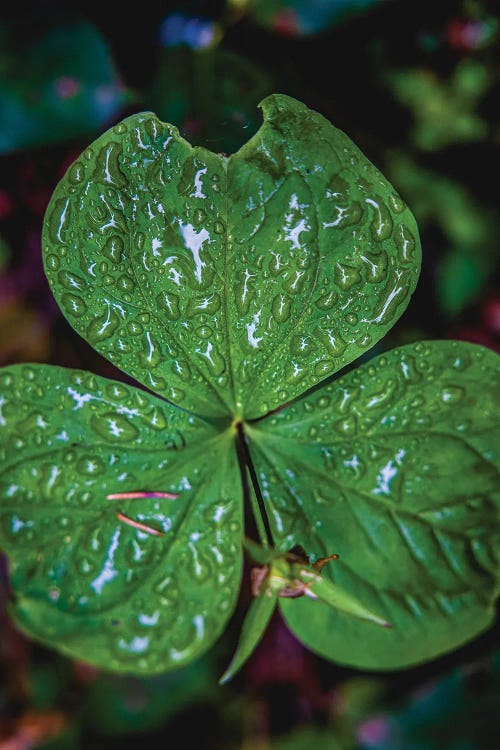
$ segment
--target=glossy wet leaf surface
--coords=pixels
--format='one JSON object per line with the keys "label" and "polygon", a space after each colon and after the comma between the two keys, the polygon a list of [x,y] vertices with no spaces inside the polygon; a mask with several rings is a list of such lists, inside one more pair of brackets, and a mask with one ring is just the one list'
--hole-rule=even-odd
{"label": "glossy wet leaf surface", "polygon": [[187,144],[175,129],[147,113],[132,116],[103,135],[74,163],[55,191],[47,213],[43,242],[46,272],[56,297],[70,323],[94,348],[140,382],[179,405],[205,415],[238,414],[255,419],[305,391],[367,350],[387,332],[404,310],[418,278],[420,248],[415,220],[393,188],[348,138],[317,113],[285,95],[272,95],[262,102],[264,122],[257,134],[230,158]]}
{"label": "glossy wet leaf surface", "polygon": [[391,622],[391,632],[334,612],[323,605],[300,600],[280,603],[290,627],[310,648],[333,660],[365,668],[394,668],[422,661],[460,644],[488,626],[494,617],[494,600],[498,592],[498,479],[493,448],[498,445],[498,425],[491,420],[500,386],[498,359],[493,352],[461,342],[424,342],[391,351],[250,428],[255,464],[277,544],[285,551],[298,542],[317,558],[336,551],[341,557],[323,573]]}
{"label": "glossy wet leaf surface", "polygon": [[[270,531],[278,550],[270,553],[271,564],[298,544],[312,565],[339,552],[340,556],[317,583],[319,602],[306,595],[301,575],[289,585],[305,595],[279,603],[291,628],[308,646],[332,660],[365,668],[395,668],[427,660],[466,641],[492,622],[498,572],[495,550],[494,389],[498,387],[498,358],[486,349],[453,342],[426,342],[398,349],[322,386],[320,382],[364,353],[385,334],[406,308],[420,269],[420,247],[414,218],[390,185],[342,132],[300,103],[280,94],[262,101],[264,124],[251,140],[230,158],[191,145],[149,112],[131,116],[101,136],[72,165],[56,189],[47,212],[43,236],[44,263],[49,281],[68,321],[100,353],[157,395],[83,372],[45,366],[16,366],[0,371],[0,423],[2,471],[1,540],[10,562],[14,619],[25,631],[69,654],[115,670],[149,673],[181,667],[208,648],[222,631],[236,604],[243,541],[242,498],[245,483],[261,542]],[[235,664],[242,663],[257,641],[272,607],[253,611]],[[393,624],[393,631],[356,619],[361,616]],[[288,578],[279,596],[290,596]]]}
{"label": "glossy wet leaf surface", "polygon": [[[241,555],[241,493],[237,460],[227,433],[218,433],[200,420],[134,388],[85,373],[41,365],[5,368],[0,375],[0,401],[3,405],[1,424],[4,433],[1,522],[3,550],[8,554],[14,599],[11,613],[20,626],[36,638],[56,643],[63,652],[111,669],[150,673],[181,666],[208,648],[221,631],[234,606],[240,579]],[[173,493],[179,497],[108,500],[107,495],[134,491]],[[119,519],[117,513],[163,535],[159,537]],[[221,470],[214,474],[214,461]]]}

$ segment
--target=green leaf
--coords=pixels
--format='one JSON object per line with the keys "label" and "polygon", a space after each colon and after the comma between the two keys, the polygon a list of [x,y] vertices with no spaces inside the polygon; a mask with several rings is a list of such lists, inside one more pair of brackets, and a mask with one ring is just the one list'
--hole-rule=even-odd
{"label": "green leaf", "polygon": [[[44,223],[43,248],[47,276],[69,321],[98,351],[137,380],[183,409],[142,391],[81,372],[41,366],[17,366],[0,372],[0,459],[5,465],[0,516],[0,541],[11,562],[14,619],[25,631],[69,654],[121,672],[152,673],[180,667],[206,650],[221,632],[234,606],[241,569],[243,487],[250,499],[263,545],[273,533],[278,549],[254,553],[269,562],[269,587],[280,598],[283,614],[298,637],[327,658],[365,668],[395,668],[429,659],[466,641],[491,623],[499,569],[494,542],[498,480],[492,451],[494,388],[498,388],[498,358],[487,349],[454,342],[423,342],[385,354],[343,378],[316,386],[376,343],[405,309],[419,273],[420,249],[414,218],[389,184],[342,132],[299,102],[274,94],[261,103],[265,121],[256,135],[231,158],[188,145],[173,127],[146,113],[134,115],[104,134],[72,165],[54,193]],[[271,610],[269,601],[252,607],[230,673],[242,665],[258,639]],[[335,551],[341,558],[318,580],[315,573]],[[391,634],[359,619],[360,615],[395,625]],[[270,519],[257,517],[264,503]]]}
{"label": "green leaf", "polygon": [[253,598],[245,618],[236,651],[228,667],[220,679],[220,684],[224,684],[231,680],[244,664],[250,656],[260,641],[276,607],[278,595],[270,589],[265,588],[261,594]]}
{"label": "green leaf", "polygon": [[[92,133],[118,116],[124,105],[130,102],[131,96],[124,88],[105,40],[96,27],[86,21],[68,20],[56,25],[48,25],[45,13],[42,17],[17,18],[14,22],[6,23],[4,18],[0,30],[0,63],[2,67],[2,86],[0,92],[0,153],[4,154],[21,149],[59,142]],[[38,33],[31,33],[35,23]]]}
{"label": "green leaf", "polygon": [[441,310],[448,316],[457,316],[464,307],[475,299],[478,299],[488,277],[488,271],[487,264],[482,263],[482,259],[479,255],[477,246],[472,254],[468,254],[452,249],[444,254],[437,269],[436,280],[436,290]]}
{"label": "green leaf", "polygon": [[308,585],[308,591],[316,598],[325,603],[332,608],[348,614],[355,617],[375,623],[384,627],[391,627],[391,625],[367,608],[351,594],[343,589],[337,584],[333,584],[328,579],[312,570],[308,569],[303,569],[299,577],[302,582]]}
{"label": "green leaf", "polygon": [[363,353],[385,334],[407,305],[419,272],[420,246],[414,218],[388,182],[347,137],[317,113],[287,96],[275,94],[261,102],[265,122],[255,136],[230,158],[187,144],[175,129],[148,113],[131,116],[100,137],[70,168],[54,192],[45,221],[43,243],[46,273],[55,295],[70,323],[94,348],[147,387],[189,410],[211,417],[233,414],[249,419],[259,417],[304,392]]}
{"label": "green leaf", "polygon": [[249,426],[250,445],[277,545],[283,550],[300,543],[314,559],[336,551],[341,557],[323,573],[393,624],[393,631],[379,629],[305,598],[280,603],[290,627],[311,649],[335,661],[363,668],[391,669],[421,662],[466,642],[491,624],[498,590],[498,461],[492,447],[498,445],[498,420],[493,420],[500,384],[498,357],[488,349],[460,342],[420,342],[385,353],[342,378],[311,393],[280,412]]}
{"label": "green leaf", "polygon": [[[0,424],[3,432],[0,453],[3,469],[0,493],[4,499],[0,511],[0,544],[9,558],[13,601],[10,612],[22,630],[72,656],[117,671],[152,673],[180,667],[206,650],[220,634],[235,605],[241,570],[241,483],[231,429],[219,432],[203,421],[133,387],[78,371],[41,365],[22,365],[4,369],[0,374]],[[111,499],[107,496],[133,492],[144,497]]]}

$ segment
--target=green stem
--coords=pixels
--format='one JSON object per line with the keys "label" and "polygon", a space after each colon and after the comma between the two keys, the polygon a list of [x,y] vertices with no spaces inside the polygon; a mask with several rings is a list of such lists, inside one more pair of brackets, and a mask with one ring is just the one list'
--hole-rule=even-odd
{"label": "green stem", "polygon": [[[249,493],[253,514],[256,524],[258,533],[262,546],[268,548],[270,544],[268,536],[268,531],[264,522],[259,503],[253,486],[253,482],[250,481]],[[247,467],[248,474],[250,474]]]}
{"label": "green stem", "polygon": [[265,548],[273,547],[273,539],[269,521],[267,514],[263,497],[260,488],[257,475],[254,468],[243,427],[240,422],[237,426],[237,437],[238,449],[243,463],[250,478],[250,482],[249,493],[254,517],[261,543]]}

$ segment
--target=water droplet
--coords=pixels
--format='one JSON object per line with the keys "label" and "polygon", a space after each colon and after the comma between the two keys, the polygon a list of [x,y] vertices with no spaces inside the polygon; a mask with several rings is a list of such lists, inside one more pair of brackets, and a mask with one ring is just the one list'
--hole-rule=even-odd
{"label": "water droplet", "polygon": [[398,258],[401,264],[412,262],[411,261],[414,257],[416,247],[416,243],[414,238],[410,231],[405,224],[399,224],[396,228],[394,239],[398,252]]}
{"label": "water droplet", "polygon": [[69,198],[65,196],[61,198],[56,198],[51,205],[51,210],[47,213],[46,226],[49,235],[53,244],[59,246],[68,242],[68,230],[71,225],[72,211]]}
{"label": "water droplet", "polygon": [[127,324],[127,329],[129,334],[133,336],[136,336],[142,334],[144,330],[143,326],[138,322],[136,321],[129,321]]}
{"label": "water droplet", "polygon": [[291,311],[291,299],[287,295],[279,294],[274,297],[272,304],[272,313],[274,318],[278,323],[282,323],[287,321],[290,317]]}
{"label": "water droplet", "polygon": [[47,268],[53,271],[56,271],[60,266],[60,260],[58,256],[54,254],[49,254],[46,258],[45,263],[46,261]]}
{"label": "water droplet", "polygon": [[453,385],[445,386],[441,394],[442,401],[449,405],[454,405],[458,402],[463,398],[465,394],[465,390],[461,387]]}
{"label": "water droplet", "polygon": [[343,419],[337,421],[334,426],[336,430],[342,434],[342,435],[350,437],[356,434],[357,430],[357,419],[353,414]]}
{"label": "water droplet", "polygon": [[145,243],[145,237],[144,233],[137,231],[134,238],[134,243],[138,251],[141,252],[143,251]]}
{"label": "water droplet", "polygon": [[214,232],[217,234],[223,234],[225,231],[225,225],[222,221],[218,220],[214,222]]}
{"label": "water droplet", "polygon": [[154,335],[150,331],[146,331],[142,343],[142,347],[139,353],[139,361],[142,367],[146,369],[151,369],[156,367],[161,362],[162,358],[160,347]]}
{"label": "water droplet", "polygon": [[178,295],[172,292],[164,292],[164,291],[157,295],[156,300],[159,310],[166,315],[169,320],[178,320],[180,316],[180,301]]}
{"label": "water droplet", "polygon": [[366,199],[365,201],[371,208],[373,215],[373,219],[370,226],[370,229],[372,237],[377,243],[387,239],[391,236],[393,229],[393,220],[389,210],[382,200],[379,196],[375,196],[375,199]]}
{"label": "water droplet", "polygon": [[313,341],[311,336],[293,336],[290,342],[290,351],[292,355],[300,357],[307,357],[313,353],[315,348]]}
{"label": "water droplet", "polygon": [[96,316],[89,325],[86,330],[86,335],[90,342],[99,342],[112,336],[120,324],[120,320],[117,314],[113,312],[109,309],[101,315]]}
{"label": "water droplet", "polygon": [[205,211],[201,208],[197,208],[194,212],[193,218],[195,225],[199,225],[205,220],[207,215]]}
{"label": "water droplet", "polygon": [[323,378],[327,376],[333,372],[335,368],[334,360],[325,359],[318,362],[314,367],[314,372],[317,378]]}
{"label": "water droplet", "polygon": [[196,350],[197,354],[202,357],[204,362],[208,367],[211,373],[215,376],[221,375],[226,370],[226,364],[224,358],[219,353],[216,348],[212,346],[211,348],[207,347],[206,351],[202,351]]}
{"label": "water droplet", "polygon": [[298,295],[302,293],[305,285],[309,278],[309,274],[304,270],[300,270],[302,271],[289,272],[284,279],[283,288],[290,294],[294,295]]}
{"label": "water droplet", "polygon": [[95,564],[92,558],[84,557],[79,559],[77,566],[79,572],[85,576],[91,575],[95,570]]}
{"label": "water droplet", "polygon": [[157,407],[153,407],[151,411],[144,415],[143,421],[154,428],[158,430],[164,430],[167,426],[167,420],[165,414],[162,409]]}
{"label": "water droplet", "polygon": [[129,392],[123,384],[116,382],[105,385],[105,391],[108,397],[113,400],[125,400],[129,396]]}
{"label": "water droplet", "polygon": [[78,493],[77,498],[78,504],[84,507],[88,506],[91,503],[92,499],[92,494],[87,490],[85,490]]}
{"label": "water droplet", "polygon": [[[175,402],[173,403],[180,404],[186,397],[186,393],[181,389],[177,387],[170,387],[168,391],[170,395],[170,399]],[[157,379],[157,386],[158,390],[167,391],[167,384],[165,380],[161,379]]]}
{"label": "water droplet", "polygon": [[391,193],[389,197],[389,204],[392,210],[396,213],[402,213],[406,208],[405,204],[401,198],[397,193]]}
{"label": "water droplet", "polygon": [[211,327],[206,325],[202,325],[202,326],[197,327],[196,332],[201,338],[206,339],[213,337],[213,331]]}
{"label": "water droplet", "polygon": [[430,350],[428,346],[425,342],[420,341],[415,344],[415,351],[417,351],[420,355],[424,356],[428,356],[430,354]]}
{"label": "water droplet", "polygon": [[134,442],[140,432],[131,422],[128,418],[115,412],[92,415],[90,422],[92,427],[98,435],[108,441],[129,443]]}
{"label": "water droplet", "polygon": [[365,250],[361,256],[361,260],[364,265],[366,274],[366,281],[370,283],[379,283],[386,277],[388,266],[388,256],[386,252],[372,253]]}
{"label": "water droplet", "polygon": [[390,275],[378,302],[373,311],[373,322],[380,325],[386,325],[392,320],[399,305],[407,299],[410,286],[410,273],[401,271],[399,277],[394,273]]}
{"label": "water droplet", "polygon": [[424,406],[425,402],[425,399],[420,395],[416,395],[409,404],[410,407],[414,409],[420,408]]}
{"label": "water droplet", "polygon": [[361,274],[358,268],[346,264],[336,263],[334,269],[334,280],[337,286],[345,291],[349,290],[353,286],[361,281]]}
{"label": "water droplet", "polygon": [[85,302],[79,297],[73,294],[66,293],[61,296],[61,304],[64,310],[68,315],[79,318],[83,316],[87,311],[87,306]]}
{"label": "water droplet", "polygon": [[80,184],[85,178],[85,166],[81,162],[77,161],[69,168],[68,173],[67,172],[69,181],[74,185]]}
{"label": "water droplet", "polygon": [[423,413],[417,412],[415,415],[415,419],[418,425],[422,428],[431,428],[433,423],[431,417],[428,415]]}
{"label": "water droplet", "polygon": [[118,187],[124,187],[126,184],[126,180],[120,168],[120,159],[122,156],[122,148],[121,144],[115,141],[107,141],[106,145],[102,147],[95,158],[95,166],[92,177],[98,182],[105,183],[108,187],[111,182]]}
{"label": "water droplet", "polygon": [[188,569],[193,578],[199,583],[207,580],[212,577],[212,567],[210,561],[196,549],[195,545],[190,543],[189,547],[192,553],[190,557],[190,563]]}
{"label": "water droplet", "polygon": [[340,357],[346,351],[347,343],[339,333],[330,329],[325,329],[322,333],[322,339],[328,348],[328,353],[334,357]]}
{"label": "water droplet", "polygon": [[87,284],[83,278],[74,273],[70,271],[64,270],[59,272],[57,276],[59,284],[65,289],[71,292],[75,293],[75,291],[81,292],[85,291]]}
{"label": "water droplet", "polygon": [[11,375],[7,373],[0,373],[0,385],[4,388],[8,388],[14,383],[13,379]]}
{"label": "water droplet", "polygon": [[462,349],[455,358],[453,362],[453,369],[460,371],[465,371],[469,367],[471,363],[471,359],[468,352],[463,351]]}
{"label": "water droplet", "polygon": [[22,374],[25,380],[30,381],[34,381],[36,378],[36,373],[34,369],[28,366],[22,368]]}
{"label": "water droplet", "polygon": [[112,235],[106,242],[101,249],[101,253],[115,264],[123,262],[124,258],[124,244],[122,238],[117,235]]}
{"label": "water droplet", "polygon": [[117,289],[125,293],[131,294],[135,291],[136,287],[135,280],[130,276],[125,274],[120,276],[116,283]]}
{"label": "water droplet", "polygon": [[105,473],[105,464],[100,458],[94,455],[87,455],[80,458],[77,464],[77,471],[82,474],[88,476],[96,476]]}
{"label": "water droplet", "polygon": [[192,376],[191,369],[190,371],[189,363],[185,360],[180,359],[175,361],[172,365],[172,372],[181,378],[183,381],[188,382],[191,380]]}

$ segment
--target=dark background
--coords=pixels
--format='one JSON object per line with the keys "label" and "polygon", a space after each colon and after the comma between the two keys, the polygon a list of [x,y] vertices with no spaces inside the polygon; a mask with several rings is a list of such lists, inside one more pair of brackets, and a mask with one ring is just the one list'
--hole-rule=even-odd
{"label": "dark background", "polygon": [[[498,293],[498,212],[500,55],[500,16],[497,2],[378,0],[362,2],[253,2],[245,3],[206,2],[115,4],[101,2],[13,4],[0,16],[0,365],[31,360],[84,368],[109,376],[122,377],[69,328],[52,298],[42,270],[40,236],[44,212],[52,191],[70,163],[97,135],[128,114],[146,109],[177,125],[185,137],[215,151],[232,152],[245,142],[261,123],[257,102],[275,90],[299,98],[345,131],[397,188],[418,218],[423,249],[422,277],[408,310],[377,350],[424,338],[460,338],[500,350],[500,299]],[[25,639],[2,614],[0,628],[0,749],[129,747],[143,741],[156,746],[176,741],[186,747],[297,750],[331,748],[491,750],[500,745],[495,710],[499,694],[498,630],[493,629],[462,649],[418,668],[382,675],[339,668],[305,651],[277,616],[247,666],[227,688],[216,683],[232,652],[247,601],[241,602],[221,642],[205,657],[179,673],[148,680],[116,677],[64,658]],[[3,601],[8,594],[3,571]]]}

